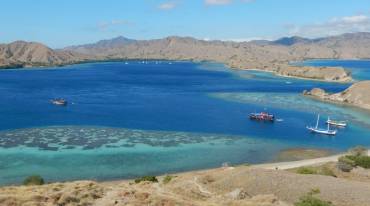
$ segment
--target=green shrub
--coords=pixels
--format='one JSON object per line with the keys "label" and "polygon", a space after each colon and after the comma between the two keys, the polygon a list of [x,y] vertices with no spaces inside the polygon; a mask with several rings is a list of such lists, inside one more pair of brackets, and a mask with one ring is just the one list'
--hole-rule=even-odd
{"label": "green shrub", "polygon": [[343,156],[339,157],[338,162],[344,163],[353,167],[357,166],[356,165],[355,161],[351,158],[354,156],[345,155],[347,156]]}
{"label": "green shrub", "polygon": [[349,149],[348,154],[349,152],[350,156],[367,156],[368,152],[368,151],[365,147],[359,146],[357,146],[357,147]]}
{"label": "green shrub", "polygon": [[332,206],[334,205],[330,202],[324,201],[311,195],[306,195],[302,197],[301,197],[299,201],[295,203],[294,202],[294,206]]}
{"label": "green shrub", "polygon": [[331,169],[327,166],[322,166],[318,167],[301,167],[296,170],[296,173],[301,174],[312,174],[329,176],[336,177],[336,176],[332,169]]}
{"label": "green shrub", "polygon": [[302,167],[298,168],[296,172],[299,174],[317,174],[317,172],[314,168],[308,167]]}
{"label": "green shrub", "polygon": [[166,175],[163,180],[164,185],[165,184],[169,183],[172,179],[176,177],[177,176]]}
{"label": "green shrub", "polygon": [[146,176],[139,178],[135,179],[135,183],[139,183],[143,181],[156,182],[158,182],[158,179],[154,176]]}
{"label": "green shrub", "polygon": [[44,180],[41,176],[37,175],[33,175],[28,177],[23,181],[23,185],[29,186],[32,185],[42,185],[44,184]]}
{"label": "green shrub", "polygon": [[317,189],[312,189],[308,194],[301,197],[298,202],[294,203],[294,206],[332,206],[334,205],[330,202],[321,200],[321,199],[315,197],[313,196],[320,193],[320,189],[316,188]]}
{"label": "green shrub", "polygon": [[321,192],[319,188],[315,188],[311,189],[311,191],[307,194],[311,195],[320,194],[320,192]]}
{"label": "green shrub", "polygon": [[368,156],[349,156],[349,158],[355,162],[355,166],[357,166],[368,169],[370,168],[370,157]]}

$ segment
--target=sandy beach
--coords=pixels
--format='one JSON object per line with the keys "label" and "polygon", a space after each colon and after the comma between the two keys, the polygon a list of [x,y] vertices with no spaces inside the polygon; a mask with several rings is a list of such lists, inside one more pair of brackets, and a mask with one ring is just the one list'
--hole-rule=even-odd
{"label": "sandy beach", "polygon": [[[300,167],[309,166],[313,165],[322,164],[330,162],[337,162],[339,157],[340,157],[346,154],[347,153],[341,153],[343,154],[339,154],[326,157],[317,158],[304,160],[294,161],[283,162],[271,163],[261,164],[253,165],[252,167],[264,169],[277,170],[275,169],[283,170],[292,169]],[[368,155],[370,155],[370,150],[368,150]]]}

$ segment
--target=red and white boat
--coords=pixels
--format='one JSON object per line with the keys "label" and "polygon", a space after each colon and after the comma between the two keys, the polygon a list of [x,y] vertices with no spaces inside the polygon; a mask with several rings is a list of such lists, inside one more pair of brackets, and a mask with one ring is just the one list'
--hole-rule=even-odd
{"label": "red and white boat", "polygon": [[268,121],[273,122],[275,120],[275,116],[272,114],[270,114],[266,112],[261,112],[259,113],[251,113],[249,116],[249,117],[251,120],[264,121]]}

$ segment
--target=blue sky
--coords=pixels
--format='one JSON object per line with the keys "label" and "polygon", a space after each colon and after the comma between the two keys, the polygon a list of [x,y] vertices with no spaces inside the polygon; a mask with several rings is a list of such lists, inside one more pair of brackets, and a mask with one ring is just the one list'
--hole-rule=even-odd
{"label": "blue sky", "polygon": [[174,35],[195,37],[201,39],[209,39],[232,40],[238,41],[254,39],[274,39],[284,36],[298,35],[308,37],[318,37],[349,32],[370,31],[370,0],[248,0],[98,0],[12,0],[2,0],[0,16],[0,42],[6,43],[16,40],[36,41],[44,43],[53,48],[59,48],[70,45],[90,43],[103,39],[112,38],[121,35],[129,38],[140,39],[146,39],[161,38]]}

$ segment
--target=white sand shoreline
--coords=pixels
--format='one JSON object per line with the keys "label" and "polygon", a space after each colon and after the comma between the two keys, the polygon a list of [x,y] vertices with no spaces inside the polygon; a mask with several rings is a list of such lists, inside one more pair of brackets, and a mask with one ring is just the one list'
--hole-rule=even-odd
{"label": "white sand shoreline", "polygon": [[[269,163],[263,164],[251,165],[255,168],[268,169],[272,170],[270,169],[277,170],[275,169],[283,170],[296,168],[305,166],[309,166],[318,164],[322,164],[330,162],[337,162],[339,157],[340,157],[347,154],[346,153],[342,153],[342,154],[333,155],[331,156],[318,158],[312,159],[303,160],[286,162]],[[368,150],[368,155],[370,155],[370,150]]]}

